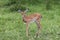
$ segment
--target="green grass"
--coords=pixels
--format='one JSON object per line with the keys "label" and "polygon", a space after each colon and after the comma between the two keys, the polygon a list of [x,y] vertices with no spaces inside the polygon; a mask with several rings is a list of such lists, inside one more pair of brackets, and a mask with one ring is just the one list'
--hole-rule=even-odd
{"label": "green grass", "polygon": [[21,14],[20,14],[17,12],[10,12],[7,7],[0,8],[0,40],[60,40],[60,8],[58,6],[54,7],[53,8],[53,9],[48,11],[46,10],[45,9],[44,5],[40,5],[42,6],[29,6],[29,7],[31,11],[31,12],[26,13],[29,15],[34,13],[32,12],[40,12],[38,13],[42,14],[43,18],[42,16],[41,23],[41,32],[39,36],[41,37],[37,38],[34,38],[35,33],[37,29],[37,27],[35,23],[30,24],[29,28],[30,27],[29,29],[30,31],[30,36],[28,39],[25,34],[26,26],[22,20]]}

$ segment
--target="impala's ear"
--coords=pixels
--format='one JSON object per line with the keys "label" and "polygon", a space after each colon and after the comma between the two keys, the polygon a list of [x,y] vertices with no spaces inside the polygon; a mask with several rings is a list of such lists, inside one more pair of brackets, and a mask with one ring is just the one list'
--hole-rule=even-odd
{"label": "impala's ear", "polygon": [[28,12],[29,11],[28,7],[24,12]]}
{"label": "impala's ear", "polygon": [[19,12],[21,12],[20,8],[18,11]]}

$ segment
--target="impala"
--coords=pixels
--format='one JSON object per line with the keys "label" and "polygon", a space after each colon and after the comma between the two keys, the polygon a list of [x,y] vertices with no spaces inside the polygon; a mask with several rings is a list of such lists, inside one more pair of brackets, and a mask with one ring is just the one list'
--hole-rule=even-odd
{"label": "impala", "polygon": [[28,32],[29,28],[28,25],[33,22],[35,22],[37,25],[38,31],[36,33],[36,38],[38,36],[40,31],[39,31],[41,27],[40,21],[42,17],[39,13],[35,13],[28,16],[27,17],[26,12],[29,10],[27,9],[23,11],[19,10],[17,11],[21,13],[23,21],[26,23],[26,36],[29,36],[29,30]]}

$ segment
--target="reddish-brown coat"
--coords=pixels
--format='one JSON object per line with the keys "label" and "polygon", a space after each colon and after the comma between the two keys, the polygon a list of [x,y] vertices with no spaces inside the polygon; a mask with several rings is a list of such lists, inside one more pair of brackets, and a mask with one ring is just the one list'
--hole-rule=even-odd
{"label": "reddish-brown coat", "polygon": [[38,20],[42,17],[41,16],[39,13],[36,13],[32,14],[28,16],[24,16],[23,19],[24,22],[29,22],[33,19],[36,18],[34,19]]}

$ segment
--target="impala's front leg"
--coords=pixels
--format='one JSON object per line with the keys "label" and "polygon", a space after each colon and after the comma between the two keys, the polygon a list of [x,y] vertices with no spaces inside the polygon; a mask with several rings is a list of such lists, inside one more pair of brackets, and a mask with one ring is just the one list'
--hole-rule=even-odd
{"label": "impala's front leg", "polygon": [[29,23],[26,23],[26,34],[27,38],[29,33],[28,32],[29,29],[28,24]]}
{"label": "impala's front leg", "polygon": [[41,26],[39,21],[36,21],[37,26],[38,30],[36,34],[36,38],[37,37],[39,36],[40,28]]}

